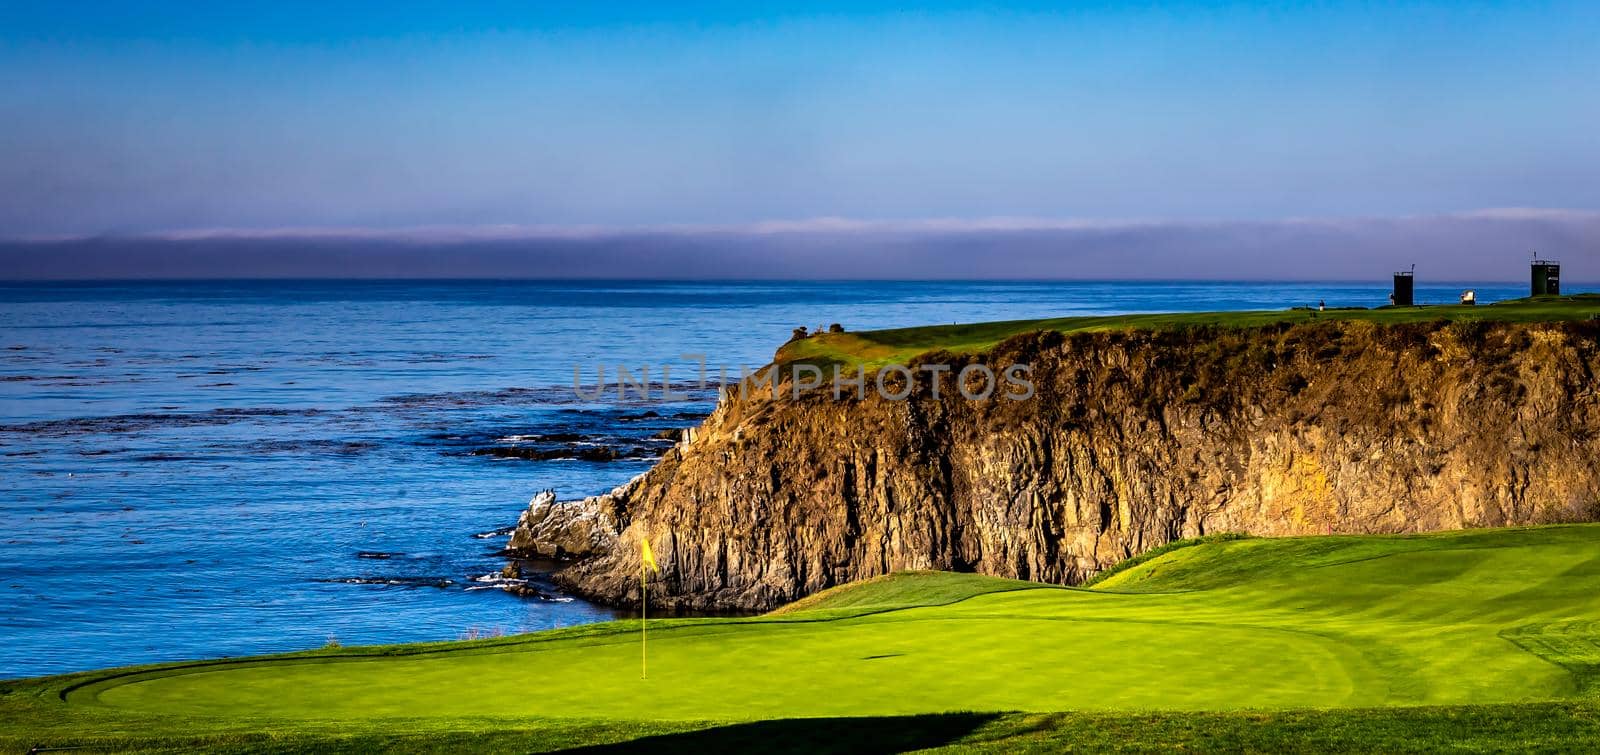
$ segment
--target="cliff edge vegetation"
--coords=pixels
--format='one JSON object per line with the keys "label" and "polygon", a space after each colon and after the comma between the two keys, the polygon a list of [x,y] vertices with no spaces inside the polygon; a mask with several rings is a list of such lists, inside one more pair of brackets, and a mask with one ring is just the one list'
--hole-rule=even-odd
{"label": "cliff edge vegetation", "polygon": [[1379,324],[1446,322],[1553,322],[1587,320],[1600,315],[1600,294],[1583,293],[1570,295],[1534,297],[1482,305],[1443,305],[1403,307],[1314,309],[1307,307],[1285,310],[1189,312],[1071,317],[928,326],[859,332],[819,333],[789,342],[779,349],[773,362],[779,366],[803,363],[849,371],[858,367],[877,368],[892,364],[908,364],[927,352],[978,353],[992,348],[1008,338],[1031,332],[1085,333],[1135,329],[1152,330],[1200,327],[1239,328],[1333,322],[1368,322]]}

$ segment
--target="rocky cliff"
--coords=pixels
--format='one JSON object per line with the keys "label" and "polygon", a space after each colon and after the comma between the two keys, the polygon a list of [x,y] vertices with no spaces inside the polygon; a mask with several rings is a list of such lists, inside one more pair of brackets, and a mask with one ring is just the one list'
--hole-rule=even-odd
{"label": "rocky cliff", "polygon": [[1033,399],[972,401],[958,394],[948,373],[939,398],[923,383],[905,400],[834,395],[829,387],[774,398],[766,392],[725,396],[715,412],[649,472],[605,496],[560,503],[544,497],[524,514],[511,544],[518,552],[576,558],[556,579],[579,594],[622,605],[638,601],[638,539],[649,536],[663,572],[650,600],[686,609],[766,609],[836,584],[903,569],[953,569],[1048,582],[1075,583],[1124,558],[1176,539],[1226,531],[1268,535],[1405,532],[1600,519],[1600,323],[1496,324],[1478,322],[1393,325],[1328,322],[1296,326],[1024,335],[980,355],[927,354],[920,363],[1032,365]]}

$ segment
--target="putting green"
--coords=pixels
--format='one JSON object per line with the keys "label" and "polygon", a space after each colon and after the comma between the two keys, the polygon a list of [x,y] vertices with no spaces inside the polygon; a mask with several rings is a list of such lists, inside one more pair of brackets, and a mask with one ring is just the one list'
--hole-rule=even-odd
{"label": "putting green", "polygon": [[[652,642],[650,680],[641,682],[637,637],[499,654],[262,667],[171,676],[123,684],[100,692],[100,701],[112,705],[199,713],[286,716],[512,715],[751,719],[791,716],[882,715],[959,710],[1044,710],[1099,708],[1337,705],[1352,700],[1360,683],[1380,685],[1355,650],[1336,641],[1282,630],[976,616],[953,619],[925,609],[898,616],[813,624],[749,625],[733,632],[703,629],[660,632]],[[974,599],[995,611],[1008,611],[1005,595]],[[1223,702],[1211,691],[1235,687]],[[1127,685],[1130,673],[1152,683]]]}
{"label": "putting green", "polygon": [[1518,702],[1583,697],[1600,662],[1600,526],[1571,526],[1400,537],[1341,537],[1213,542],[1182,548],[1118,574],[1089,591],[962,575],[923,573],[900,575],[836,591],[785,612],[757,619],[652,622],[649,680],[640,680],[638,635],[625,624],[585,636],[533,636],[405,655],[317,655],[154,670],[104,678],[71,689],[68,701],[163,715],[313,719],[449,716],[508,716],[752,720],[785,717],[890,715],[955,711],[1218,710]]}

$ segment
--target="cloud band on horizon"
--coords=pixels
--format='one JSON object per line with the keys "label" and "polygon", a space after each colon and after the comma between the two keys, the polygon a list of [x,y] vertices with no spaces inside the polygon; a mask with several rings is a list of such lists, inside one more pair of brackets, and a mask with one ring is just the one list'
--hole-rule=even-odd
{"label": "cloud band on horizon", "polygon": [[869,221],[835,218],[746,224],[617,228],[593,226],[487,226],[392,229],[340,228],[202,229],[128,235],[0,239],[0,278],[15,280],[226,278],[473,278],[834,279],[1036,279],[1375,280],[1414,263],[1422,275],[1437,280],[1520,281],[1530,252],[1566,260],[1568,280],[1600,280],[1594,264],[1600,244],[1600,211],[1509,208],[1450,214],[1386,218],[1290,219],[1274,221],[1118,221],[1003,218],[960,220]]}

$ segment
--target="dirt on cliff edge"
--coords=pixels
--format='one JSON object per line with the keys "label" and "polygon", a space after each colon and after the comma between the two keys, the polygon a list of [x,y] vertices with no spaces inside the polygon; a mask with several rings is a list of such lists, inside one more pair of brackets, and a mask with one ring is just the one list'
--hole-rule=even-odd
{"label": "dirt on cliff edge", "polygon": [[[925,379],[905,401],[834,395],[830,387],[776,398],[761,391],[725,397],[713,415],[648,473],[606,496],[531,507],[511,543],[519,551],[580,558],[557,577],[569,589],[604,602],[638,602],[638,538],[648,535],[663,571],[651,603],[686,609],[765,610],[834,585],[903,569],[951,569],[1056,583],[1077,583],[1115,562],[1179,538],[1226,531],[1268,535],[1407,532],[1600,519],[1600,323],[1511,324],[1475,322],[1389,325],[1329,322],[1244,329],[1206,328],[1017,336],[980,355],[926,354],[917,363],[952,365],[937,399]],[[968,401],[955,390],[953,374],[969,363],[1031,365],[1035,395],[1029,400]]]}

